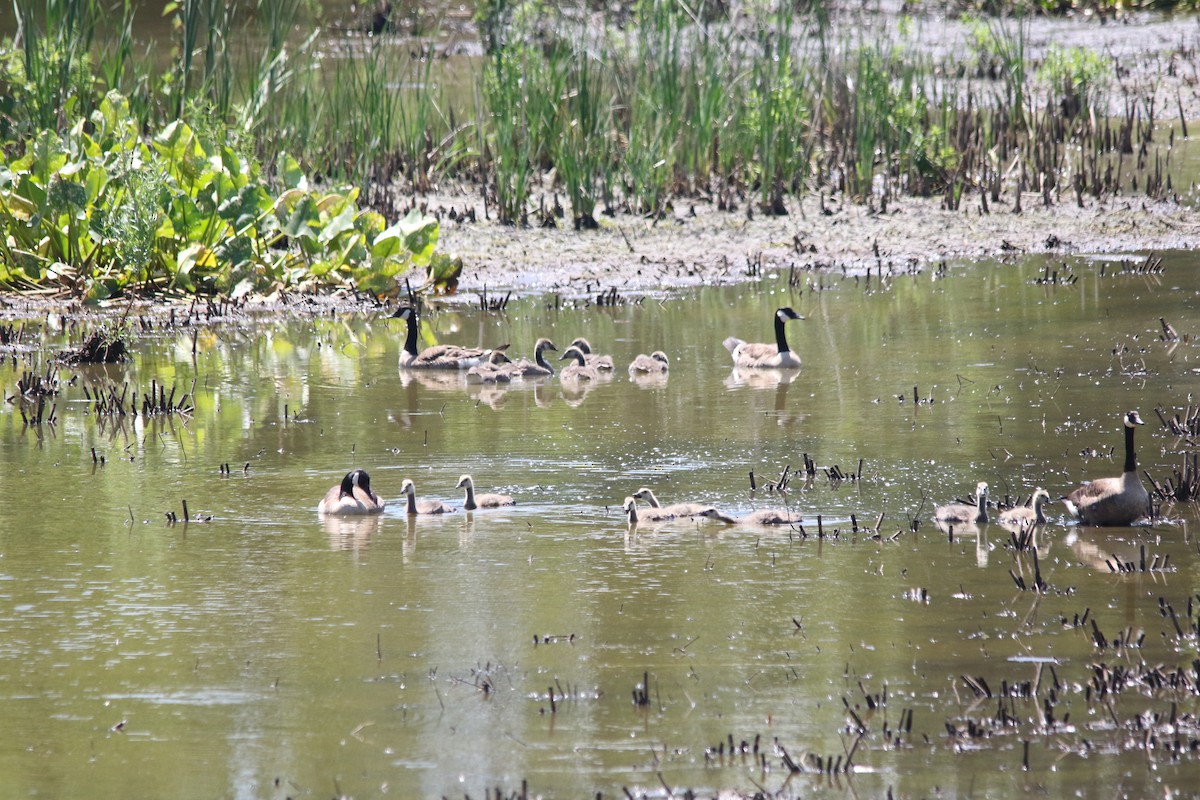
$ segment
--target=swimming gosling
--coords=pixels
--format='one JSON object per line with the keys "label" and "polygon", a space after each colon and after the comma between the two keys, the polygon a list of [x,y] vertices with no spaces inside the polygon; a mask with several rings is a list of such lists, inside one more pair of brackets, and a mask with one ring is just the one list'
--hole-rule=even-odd
{"label": "swimming gosling", "polygon": [[466,373],[466,383],[481,384],[510,383],[512,379],[512,374],[508,369],[512,364],[511,360],[502,352],[498,350],[493,350],[486,360],[468,369]]}
{"label": "swimming gosling", "polygon": [[628,367],[628,371],[631,376],[640,375],[655,375],[668,373],[669,367],[669,359],[663,351],[657,350],[649,355],[640,354],[635,357]]}
{"label": "swimming gosling", "polygon": [[361,469],[356,469],[347,473],[339,484],[329,490],[318,505],[318,514],[345,516],[353,515],[364,515],[380,513],[384,510],[385,502],[371,489],[369,476],[367,472]]}
{"label": "swimming gosling", "polygon": [[515,505],[515,500],[510,496],[491,493],[487,493],[476,495],[472,478],[469,474],[463,474],[455,488],[465,489],[465,499],[463,509],[469,511],[481,508],[494,508]]}
{"label": "swimming gosling", "polygon": [[586,364],[585,354],[577,347],[571,346],[566,349],[560,357],[560,361],[574,359],[576,363],[571,364],[561,369],[560,380],[565,381],[594,381],[599,379],[599,374],[596,368]]}
{"label": "swimming gosling", "polygon": [[415,486],[412,480],[404,479],[401,492],[407,496],[407,515],[430,515],[455,512],[454,508],[437,500],[417,499],[415,493]]}
{"label": "swimming gosling", "polygon": [[650,522],[660,522],[674,520],[677,516],[663,509],[649,508],[638,511],[635,497],[629,496],[624,499],[622,508],[626,511],[628,524],[635,525],[641,521]]}
{"label": "swimming gosling", "polygon": [[935,509],[935,518],[937,522],[954,524],[971,523],[988,523],[987,504],[988,483],[984,482],[977,483],[976,504],[953,503],[940,506]]}
{"label": "swimming gosling", "polygon": [[546,350],[557,352],[557,348],[551,340],[543,337],[537,340],[534,351],[535,357],[533,363],[524,358],[505,366],[504,370],[514,378],[536,378],[553,376],[555,371],[552,365],[546,361],[544,354]]}
{"label": "swimming gosling", "polygon": [[998,521],[1002,526],[1024,530],[1036,525],[1045,524],[1047,520],[1043,511],[1043,504],[1049,501],[1049,494],[1043,487],[1036,487],[1031,499],[1031,505],[1007,509],[999,514]]}
{"label": "swimming gosling", "polygon": [[688,517],[698,515],[707,508],[711,507],[704,504],[682,502],[663,507],[650,488],[642,487],[632,497],[639,499],[646,500],[652,509],[660,509],[679,517]]}
{"label": "swimming gosling", "polygon": [[804,320],[802,316],[788,306],[777,309],[774,315],[775,344],[759,343],[749,343],[732,336],[725,339],[723,344],[730,353],[735,367],[748,368],[800,368],[801,358],[790,349],[786,339],[784,324],[789,320]]}
{"label": "swimming gosling", "polygon": [[1093,480],[1074,490],[1063,499],[1068,511],[1086,524],[1101,526],[1126,526],[1150,514],[1150,498],[1137,473],[1137,463],[1134,441],[1135,426],[1144,424],[1137,410],[1131,410],[1124,415],[1125,461],[1122,476]]}
{"label": "swimming gosling", "polygon": [[802,523],[802,516],[794,516],[788,511],[771,509],[756,511],[746,516],[738,518],[725,514],[714,507],[707,507],[696,515],[731,525],[791,525]]}
{"label": "swimming gosling", "polygon": [[573,340],[568,347],[577,347],[584,355],[586,364],[601,372],[611,372],[614,368],[614,363],[611,355],[603,355],[593,353],[590,344],[587,339],[580,337]]}

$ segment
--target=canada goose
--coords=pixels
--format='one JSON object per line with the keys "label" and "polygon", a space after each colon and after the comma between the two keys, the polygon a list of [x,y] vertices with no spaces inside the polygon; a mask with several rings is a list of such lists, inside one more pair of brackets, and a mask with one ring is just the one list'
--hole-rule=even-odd
{"label": "canada goose", "polygon": [[404,479],[402,486],[402,493],[407,495],[407,514],[412,515],[418,514],[423,515],[450,513],[456,510],[437,500],[422,500],[418,501],[415,495],[415,486],[412,480]]}
{"label": "canada goose", "polygon": [[631,375],[638,374],[659,374],[666,373],[669,369],[669,361],[667,355],[662,351],[655,351],[649,355],[643,354],[636,356],[629,366],[628,370]]}
{"label": "canada goose", "polygon": [[585,354],[576,346],[571,346],[566,349],[560,357],[560,361],[574,359],[576,363],[571,364],[561,369],[560,380],[565,381],[594,381],[599,379],[599,374],[596,368],[586,364]]}
{"label": "canada goose", "polygon": [[1002,526],[1024,530],[1036,525],[1045,524],[1047,520],[1043,512],[1043,502],[1049,502],[1049,493],[1039,486],[1034,492],[1029,506],[1024,506],[1007,509],[999,514],[998,521]]}
{"label": "canada goose", "polygon": [[1134,444],[1135,426],[1144,424],[1137,410],[1131,410],[1124,417],[1125,460],[1123,473],[1120,477],[1102,478],[1086,483],[1063,498],[1068,511],[1087,524],[1106,526],[1125,526],[1150,513],[1150,497],[1138,476],[1136,454]]}
{"label": "canada goose", "polygon": [[935,521],[943,523],[988,523],[987,502],[988,483],[984,482],[977,483],[976,504],[953,503],[937,507],[935,511]]}
{"label": "canada goose", "polygon": [[614,368],[614,363],[611,355],[599,355],[592,353],[592,349],[589,342],[584,337],[579,337],[572,341],[568,347],[577,347],[584,355],[586,364],[593,367],[597,370],[603,372],[611,372]]}
{"label": "canada goose", "polygon": [[523,358],[505,367],[505,371],[514,377],[527,378],[533,378],[553,376],[555,371],[552,365],[545,360],[544,354],[546,350],[557,351],[556,346],[549,338],[541,338],[536,341],[534,351],[535,357],[533,362]]}
{"label": "canada goose", "polygon": [[492,383],[506,383],[511,382],[513,376],[509,369],[512,362],[504,353],[498,350],[493,350],[485,361],[469,368],[466,373],[466,382],[471,383],[485,384]]}
{"label": "canada goose", "polygon": [[632,497],[647,501],[652,509],[660,509],[679,517],[688,517],[698,515],[707,508],[712,507],[697,503],[678,503],[663,507],[652,491],[646,487],[641,487]]}
{"label": "canada goose", "polygon": [[799,524],[802,520],[801,515],[793,516],[788,511],[771,509],[756,511],[744,517],[736,518],[723,513],[714,507],[706,507],[696,515],[731,525],[739,524],[746,525],[786,525]]}
{"label": "canada goose", "polygon": [[356,469],[347,473],[339,484],[331,488],[318,505],[318,513],[326,515],[360,515],[381,513],[384,509],[385,503],[371,488],[368,473],[361,469]]}
{"label": "canada goose", "polygon": [[398,309],[391,317],[405,320],[407,326],[406,339],[399,356],[399,367],[411,369],[425,369],[466,370],[481,363],[492,351],[479,348],[468,348],[451,345],[434,345],[417,353],[417,313],[413,308],[405,306]]}
{"label": "canada goose", "polygon": [[786,340],[784,325],[787,320],[801,320],[805,319],[789,307],[781,307],[774,313],[775,344],[757,343],[748,343],[735,337],[727,337],[723,343],[732,356],[735,367],[752,368],[797,368],[801,366],[801,358],[790,350]]}
{"label": "canada goose", "polygon": [[634,496],[628,496],[623,502],[623,507],[627,514],[627,520],[630,525],[634,525],[641,521],[650,522],[658,522],[674,520],[678,517],[664,509],[652,508],[644,509],[639,513]]}
{"label": "canada goose", "polygon": [[474,510],[478,508],[493,508],[515,505],[515,501],[511,496],[496,494],[475,494],[473,481],[470,475],[464,473],[455,487],[465,489],[465,501],[463,506],[464,510]]}

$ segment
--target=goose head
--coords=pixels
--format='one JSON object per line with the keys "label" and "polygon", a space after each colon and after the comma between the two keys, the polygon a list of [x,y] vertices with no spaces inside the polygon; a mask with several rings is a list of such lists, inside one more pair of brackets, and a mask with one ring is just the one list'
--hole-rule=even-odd
{"label": "goose head", "polygon": [[585,355],[590,354],[592,351],[590,344],[584,337],[578,337],[572,341],[568,347],[568,349],[573,347],[578,349]]}
{"label": "goose head", "polygon": [[1143,425],[1144,423],[1140,416],[1138,411],[1134,410],[1129,410],[1124,417],[1124,425],[1128,428],[1132,428],[1138,425]]}
{"label": "goose head", "polygon": [[411,479],[404,479],[401,489],[402,493],[410,497],[415,496],[415,485]]}
{"label": "goose head", "polygon": [[558,360],[563,361],[573,359],[581,366],[586,364],[585,352],[577,346],[573,345],[567,348],[562,354]]}
{"label": "goose head", "polygon": [[344,479],[342,488],[343,494],[351,494],[353,488],[362,488],[368,495],[371,494],[370,479],[368,473],[364,470],[360,469],[356,469],[348,473],[347,477],[350,481],[351,487],[351,492],[346,492],[346,479]]}
{"label": "goose head", "polygon": [[463,489],[461,488],[473,488],[473,482],[472,477],[468,474],[463,474],[460,478],[455,488]]}
{"label": "goose head", "polygon": [[535,345],[535,352],[541,352],[548,350],[557,352],[557,349],[553,342],[548,338],[542,338],[538,339]]}
{"label": "goose head", "polygon": [[790,320],[804,320],[805,318],[790,307],[781,307],[776,312],[776,317],[781,323]]}
{"label": "goose head", "polygon": [[665,365],[669,365],[669,360],[667,355],[661,350],[657,350],[650,354],[651,358],[661,362]]}
{"label": "goose head", "polygon": [[354,470],[347,473],[340,482],[339,497],[352,496],[356,478],[356,473],[362,470]]}

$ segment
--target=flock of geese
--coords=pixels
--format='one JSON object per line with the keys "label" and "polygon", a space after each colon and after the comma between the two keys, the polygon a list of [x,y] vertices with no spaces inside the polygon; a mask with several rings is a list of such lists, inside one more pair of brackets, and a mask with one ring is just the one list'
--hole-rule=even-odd
{"label": "flock of geese", "polygon": [[[1125,458],[1121,476],[1097,479],[1083,484],[1061,499],[1070,514],[1085,524],[1100,526],[1128,526],[1151,515],[1150,497],[1138,474],[1135,444],[1135,428],[1144,423],[1137,410],[1129,410],[1123,418]],[[935,508],[935,521],[942,527],[985,524],[991,521],[987,505],[988,483],[978,482],[974,504],[952,503]],[[997,520],[1003,526],[1015,529],[1027,529],[1047,522],[1043,510],[1044,504],[1050,501],[1050,495],[1043,487],[1036,487],[1028,505],[1011,508],[999,513]]]}
{"label": "flock of geese", "polygon": [[[401,370],[463,370],[471,383],[499,383],[555,376],[555,367],[546,360],[546,351],[559,352],[551,339],[540,338],[535,345],[533,362],[523,358],[513,362],[505,353],[507,346],[490,349],[441,344],[418,350],[418,321],[416,309],[401,306],[392,316],[407,322],[405,342],[398,358]],[[1138,476],[1134,437],[1135,427],[1144,424],[1137,411],[1128,411],[1124,416],[1125,467],[1121,476],[1089,481],[1062,498],[1069,512],[1085,524],[1104,526],[1127,526],[1150,515],[1150,497]],[[689,518],[709,519],[726,524],[757,525],[795,525],[802,519],[788,510],[761,510],[740,518],[727,515],[711,505],[685,502],[662,506],[652,491],[645,486],[622,502],[629,525]],[[754,369],[799,368],[802,359],[787,344],[785,323],[805,319],[790,308],[782,307],[773,314],[775,343],[755,343],[728,336],[723,342],[737,368]],[[325,494],[317,509],[320,514],[334,516],[382,514],[386,503],[371,487],[369,475],[363,469],[353,469]],[[590,381],[614,370],[613,357],[593,353],[586,339],[576,338],[557,360],[571,362],[557,373],[562,381]],[[974,503],[952,503],[935,507],[934,520],[942,528],[989,524],[988,483],[978,482]],[[1046,523],[1043,507],[1051,498],[1045,488],[1037,487],[1028,504],[999,512],[997,522],[1008,528],[1022,530]],[[463,510],[470,511],[516,505],[513,497],[497,494],[476,494],[471,475],[463,475],[455,487],[464,490]],[[438,500],[418,499],[413,481],[405,478],[401,488],[408,515],[446,514],[456,509]],[[669,370],[669,358],[661,351],[639,355],[627,366],[631,375],[664,374]],[[648,506],[639,508],[637,500],[643,500]]]}

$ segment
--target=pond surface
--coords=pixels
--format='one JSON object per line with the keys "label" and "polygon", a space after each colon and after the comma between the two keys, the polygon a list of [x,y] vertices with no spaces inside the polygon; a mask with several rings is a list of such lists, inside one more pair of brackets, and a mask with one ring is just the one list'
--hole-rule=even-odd
{"label": "pond surface", "polygon": [[[556,379],[505,388],[464,385],[458,376],[398,372],[402,322],[364,314],[152,329],[132,338],[128,364],[60,369],[55,424],[25,426],[16,401],[0,409],[0,704],[2,797],[453,797],[520,792],[558,797],[779,792],[784,796],[1144,796],[1194,792],[1199,740],[1195,506],[1164,506],[1168,519],[1132,529],[1080,529],[1056,502],[1034,552],[997,525],[951,535],[931,525],[932,505],[969,496],[980,479],[1003,501],[1045,486],[1056,499],[1083,480],[1121,472],[1120,414],[1138,408],[1140,465],[1161,482],[1181,467],[1186,443],[1164,431],[1154,408],[1182,412],[1199,386],[1195,312],[1200,275],[1190,255],[1171,255],[1156,272],[1085,257],[1048,265],[1074,283],[1038,285],[1044,262],[966,264],[885,278],[811,274],[790,288],[787,276],[602,308],[543,298],[514,301],[502,315],[460,307],[425,315],[440,342],[502,344],[525,356],[539,335],[564,345],[582,334],[619,364],[613,380],[572,392]],[[697,499],[735,515],[786,505],[803,514],[802,528],[787,530],[687,520],[629,528],[619,506],[643,485],[665,502]],[[769,342],[773,310],[788,304],[808,318],[787,325],[805,367],[795,374],[736,374],[720,341],[728,335]],[[114,385],[146,393],[153,383],[195,395],[192,415],[98,416],[83,389]],[[455,482],[471,472],[479,490],[514,494],[515,508],[412,519],[396,498],[405,477],[424,495],[461,505]],[[382,518],[319,520],[317,500],[352,467],[364,468],[389,504]],[[23,345],[4,359],[4,396],[69,341],[55,316],[26,321]],[[669,379],[649,385],[630,382],[623,365],[656,348],[672,357]],[[768,489],[786,468],[794,472],[784,497]],[[1162,316],[1188,341],[1160,340]]]}

